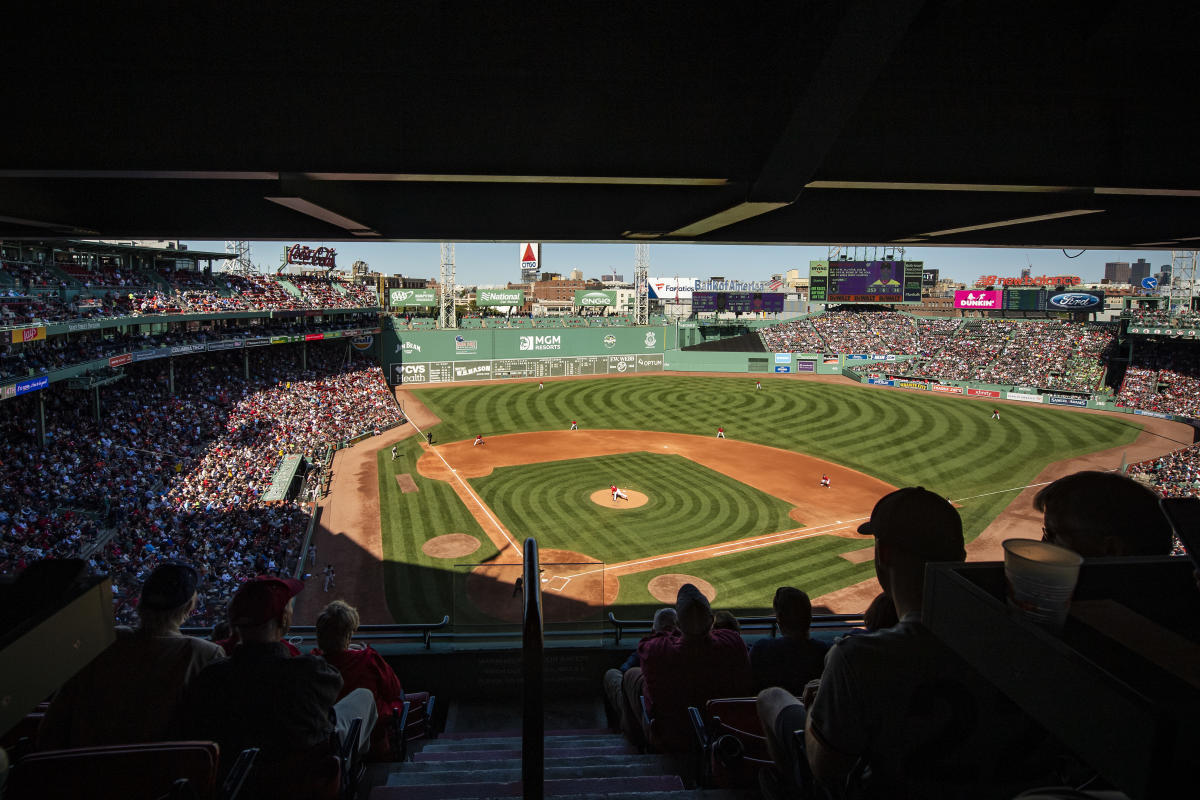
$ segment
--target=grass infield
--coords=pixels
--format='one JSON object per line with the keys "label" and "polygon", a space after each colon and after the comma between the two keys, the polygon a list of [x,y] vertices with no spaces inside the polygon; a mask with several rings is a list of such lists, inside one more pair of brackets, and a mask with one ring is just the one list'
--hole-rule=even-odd
{"label": "grass infield", "polygon": [[[990,404],[932,395],[795,380],[770,380],[756,393],[753,377],[658,376],[550,382],[539,392],[536,382],[419,388],[413,393],[444,421],[433,429],[438,442],[538,430],[565,430],[573,418],[584,428],[650,430],[711,436],[720,424],[731,438],[802,452],[855,469],[898,486],[922,485],[959,503],[968,541],[978,535],[1017,493],[1049,463],[1132,442],[1142,428],[1130,417],[1078,413],[1042,406],[1003,405],[999,422],[990,420]],[[646,507],[620,513],[618,524],[606,526],[584,500],[568,499],[587,479],[592,491],[613,481],[611,460],[626,472],[642,454],[502,469],[472,483],[516,536],[535,535],[542,546],[576,550],[609,561],[629,560],[646,552],[647,538],[695,545],[799,526],[790,520],[780,524],[758,491],[726,478],[706,507],[685,485],[675,497],[654,496]],[[483,561],[496,552],[448,485],[413,474],[420,491],[403,495],[393,479],[399,463],[409,472],[421,449],[410,439],[405,458],[393,463],[385,450],[379,457],[381,508],[388,600],[397,621],[424,620],[446,613],[453,593],[450,563],[423,555],[420,548],[428,538],[450,532],[471,533],[484,543],[471,561]],[[775,586],[793,584],[815,596],[871,576],[871,563],[854,565],[838,555],[863,545],[828,535],[664,569],[703,577],[719,587],[717,606],[752,612],[768,607]],[[644,588],[654,571],[623,577],[618,602],[644,608],[617,609],[618,616],[658,605]],[[745,503],[754,509],[752,524],[736,513],[709,527],[707,517]],[[670,472],[672,456],[645,455],[646,470]],[[624,475],[625,484],[643,491],[658,478]],[[633,517],[656,514],[651,534]],[[689,462],[682,469],[711,471]]]}

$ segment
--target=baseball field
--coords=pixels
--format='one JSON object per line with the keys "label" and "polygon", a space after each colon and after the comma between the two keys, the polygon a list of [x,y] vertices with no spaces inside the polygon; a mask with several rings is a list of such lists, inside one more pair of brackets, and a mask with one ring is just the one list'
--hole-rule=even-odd
{"label": "baseball field", "polygon": [[[755,392],[753,376],[664,375],[546,382],[495,383],[422,388],[404,392],[410,418],[436,438],[433,448],[415,435],[377,453],[384,586],[388,608],[396,622],[428,621],[449,613],[456,627],[516,620],[521,609],[512,589],[520,568],[519,542],[533,535],[541,547],[547,616],[562,621],[599,619],[611,609],[620,617],[643,617],[672,597],[679,582],[693,580],[713,596],[714,607],[751,615],[766,610],[777,585],[796,585],[815,598],[872,577],[871,541],[854,531],[880,496],[894,487],[920,484],[951,499],[958,507],[970,542],[1049,464],[1130,444],[1143,429],[1132,418],[1013,403],[1003,405],[815,380],[768,380]],[[632,499],[614,501],[608,489],[615,483]],[[1001,420],[990,419],[993,407],[1001,408]],[[728,438],[715,438],[720,425]]]}

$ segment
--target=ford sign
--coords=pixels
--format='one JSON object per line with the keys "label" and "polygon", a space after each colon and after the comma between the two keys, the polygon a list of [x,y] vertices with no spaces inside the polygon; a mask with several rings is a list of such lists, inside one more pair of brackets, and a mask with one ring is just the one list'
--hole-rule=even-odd
{"label": "ford sign", "polygon": [[1095,295],[1078,292],[1073,292],[1054,295],[1049,298],[1049,303],[1053,306],[1064,309],[1086,309],[1100,304],[1100,298]]}

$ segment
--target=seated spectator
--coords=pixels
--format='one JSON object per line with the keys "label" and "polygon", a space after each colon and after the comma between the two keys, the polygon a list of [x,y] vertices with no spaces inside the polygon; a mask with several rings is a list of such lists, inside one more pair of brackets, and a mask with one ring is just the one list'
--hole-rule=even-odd
{"label": "seated spectator", "polygon": [[[360,618],[356,609],[343,601],[335,600],[323,609],[316,622],[318,647],[312,654],[321,656],[341,673],[343,685],[337,699],[340,700],[356,689],[367,689],[374,697],[379,717],[382,721],[393,715],[393,704],[403,703],[406,697],[399,679],[395,672],[379,653],[368,645],[351,645],[351,639],[360,624]],[[389,733],[386,725],[378,724],[372,739],[371,754],[373,758],[386,758],[390,752]],[[417,703],[429,699],[425,692]]]}
{"label": "seated spectator", "polygon": [[1158,496],[1147,487],[1121,474],[1095,471],[1083,471],[1059,479],[1040,490],[1033,500],[1035,509],[1044,513],[1043,540],[1072,550],[1084,557],[1166,555],[1172,552],[1173,530],[1158,506]]}
{"label": "seated spectator", "polygon": [[780,587],[774,595],[773,604],[781,635],[777,638],[761,639],[754,644],[750,651],[750,656],[755,692],[773,686],[781,687],[798,696],[810,680],[820,677],[829,645],[809,638],[812,619],[812,607],[808,595],[801,590],[791,587]]}
{"label": "seated spectator", "polygon": [[689,706],[703,708],[709,699],[744,696],[750,692],[751,678],[747,648],[736,631],[713,629],[714,617],[707,599],[693,584],[684,584],[679,590],[675,607],[679,622],[679,633],[658,633],[643,639],[637,648],[642,666],[629,669],[622,677],[623,721],[640,720],[643,698],[653,726],[653,738],[638,725],[630,725],[625,731],[633,741],[657,745],[670,752],[686,752],[692,745],[691,725],[686,712]]}
{"label": "seated spectator", "polygon": [[[769,688],[758,696],[758,708],[772,755],[786,787],[795,793],[806,765],[821,784],[838,796],[854,773],[855,789],[873,797],[1012,797],[1016,792],[1006,782],[1019,782],[1020,759],[1013,760],[1014,745],[1028,746],[1022,718],[1002,696],[924,626],[921,617],[926,563],[965,560],[961,521],[957,511],[943,498],[920,487],[897,490],[881,499],[859,532],[876,537],[875,566],[882,587],[893,599],[901,621],[891,629],[844,638],[830,649],[819,687],[806,706],[785,689]],[[798,749],[792,732],[804,730],[804,747]]]}
{"label": "seated spectator", "polygon": [[291,624],[295,596],[304,588],[299,580],[260,576],[243,583],[229,605],[229,618],[242,640],[231,656],[207,666],[190,684],[175,728],[184,737],[217,741],[223,753],[235,754],[248,747],[259,747],[259,762],[276,762],[310,753],[317,755],[328,752],[334,732],[343,742],[353,719],[363,720],[358,741],[359,753],[368,751],[377,716],[375,700],[369,689],[356,689],[338,701],[343,681],[338,671],[319,656],[309,655],[291,656],[281,642]]}
{"label": "seated spectator", "polygon": [[[652,626],[652,633],[678,633],[678,618],[674,608],[666,607],[657,611],[654,616]],[[640,666],[640,661],[636,647],[619,669],[622,674],[632,667]],[[620,707],[614,704],[613,708]]]}
{"label": "seated spectator", "polygon": [[741,627],[739,622],[734,614],[730,611],[722,609],[714,612],[714,616],[713,629],[728,630],[740,633]]}
{"label": "seated spectator", "polygon": [[38,735],[39,749],[57,749],[158,741],[166,738],[171,717],[181,700],[186,685],[206,666],[222,657],[222,650],[211,642],[181,634],[180,627],[196,606],[198,573],[191,566],[169,562],[152,571],[143,586],[138,605],[139,627],[135,630],[118,626],[116,642],[66,683],[50,705]]}
{"label": "seated spectator", "polygon": [[864,614],[865,629],[869,632],[881,630],[895,626],[899,621],[894,602],[886,592],[882,592],[874,598]]}

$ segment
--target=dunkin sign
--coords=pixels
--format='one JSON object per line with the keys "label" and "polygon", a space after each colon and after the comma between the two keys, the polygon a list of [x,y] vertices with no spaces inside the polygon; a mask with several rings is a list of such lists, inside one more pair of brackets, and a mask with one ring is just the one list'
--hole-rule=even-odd
{"label": "dunkin sign", "polygon": [[959,290],[954,293],[954,309],[971,309],[1000,310],[1002,306],[1003,294],[1001,290],[969,290],[965,291]]}

